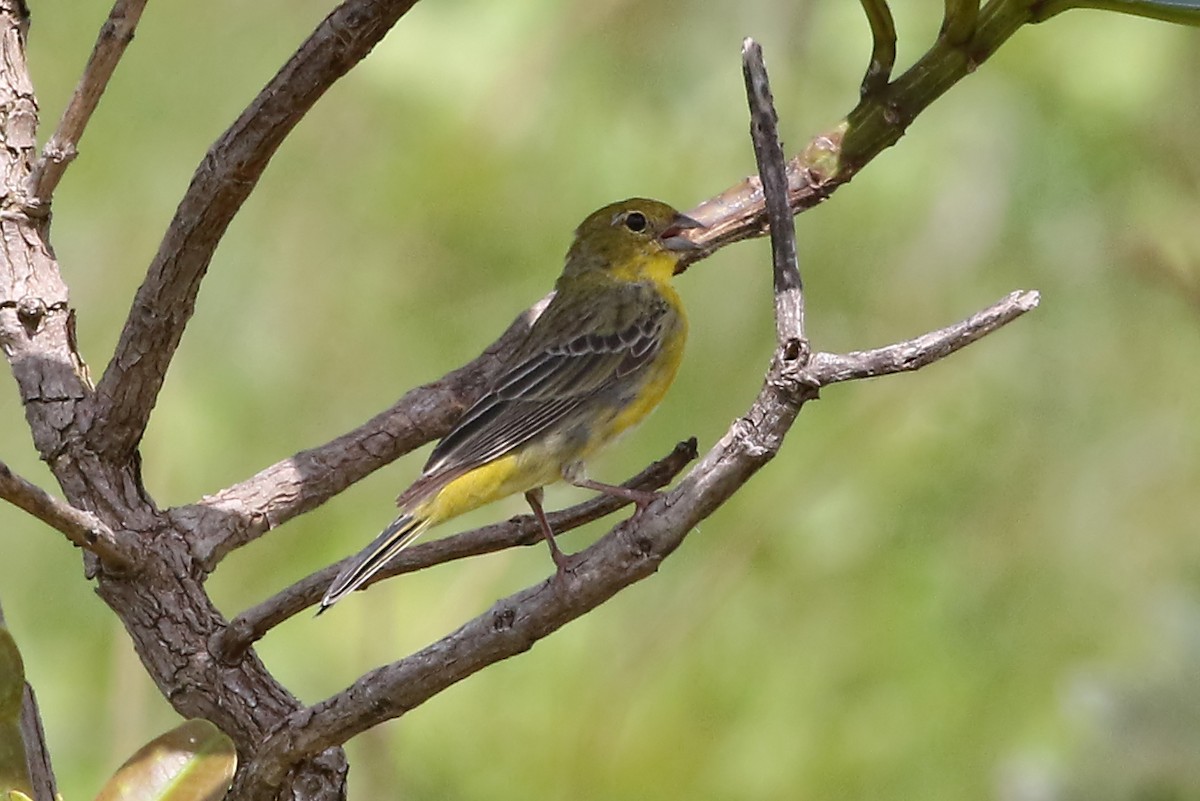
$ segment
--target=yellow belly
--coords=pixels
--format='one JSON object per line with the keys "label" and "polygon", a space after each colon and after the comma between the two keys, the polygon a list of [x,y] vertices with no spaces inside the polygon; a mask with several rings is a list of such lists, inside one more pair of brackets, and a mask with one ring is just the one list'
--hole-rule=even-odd
{"label": "yellow belly", "polygon": [[532,443],[515,452],[482,465],[451,481],[435,495],[412,511],[417,516],[426,518],[434,525],[503,498],[551,483],[561,478],[561,463],[539,443]]}
{"label": "yellow belly", "polygon": [[633,401],[617,411],[607,423],[598,427],[585,452],[576,458],[585,458],[644,420],[660,403],[673,382],[682,360],[687,329],[682,323],[673,336],[663,344],[660,354],[650,366],[642,388]]}

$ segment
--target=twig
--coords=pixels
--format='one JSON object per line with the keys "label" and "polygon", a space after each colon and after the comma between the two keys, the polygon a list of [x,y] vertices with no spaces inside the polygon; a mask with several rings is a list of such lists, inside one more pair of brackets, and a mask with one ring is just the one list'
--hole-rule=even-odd
{"label": "twig", "polygon": [[[363,586],[368,587],[378,581],[404,573],[414,572],[434,565],[514,547],[539,544],[543,541],[540,527],[531,515],[522,515],[507,521],[420,544],[402,551]],[[351,558],[347,558],[307,577],[237,616],[213,641],[212,650],[228,663],[237,660],[250,645],[283,621],[318,602],[330,583]],[[697,455],[695,438],[678,444],[671,453],[650,465],[621,485],[633,489],[656,490],[666,485]],[[584,502],[548,515],[552,529],[558,535],[613,513],[630,502],[603,494]]]}
{"label": "twig", "polygon": [[896,33],[894,23],[887,0],[861,0],[872,35],[872,51],[867,70],[861,83],[860,92],[862,96],[875,95],[885,89],[890,80],[896,57]]}
{"label": "twig", "polygon": [[128,569],[134,562],[119,542],[111,529],[90,513],[73,507],[49,494],[34,484],[12,472],[4,463],[0,461],[0,497],[63,533],[74,544],[97,555],[108,566],[119,571]]}
{"label": "twig", "polygon": [[116,0],[105,23],[101,27],[95,46],[69,103],[55,131],[45,146],[28,179],[28,205],[34,208],[47,206],[68,165],[77,156],[77,146],[88,122],[94,112],[125,49],[131,41],[147,0]]}
{"label": "twig", "polygon": [[207,153],[195,173],[133,303],[114,354],[97,387],[90,416],[96,421],[88,439],[94,447],[109,458],[131,454],[140,440],[169,365],[192,313],[202,279],[217,245],[236,212],[250,194],[282,140],[332,84],[363,58],[417,0],[346,0],[329,15]]}
{"label": "twig", "polygon": [[810,359],[809,370],[820,386],[916,370],[938,360],[996,330],[1039,305],[1041,295],[1035,290],[1018,290],[969,318],[947,327],[904,342],[872,350],[842,354],[818,353]]}
{"label": "twig", "polygon": [[751,117],[751,137],[762,184],[772,243],[777,345],[794,360],[806,360],[808,348],[804,328],[804,302],[802,281],[798,266],[795,221],[788,204],[786,167],[777,129],[777,114],[774,106],[761,48],[752,38],[743,41],[743,70]]}

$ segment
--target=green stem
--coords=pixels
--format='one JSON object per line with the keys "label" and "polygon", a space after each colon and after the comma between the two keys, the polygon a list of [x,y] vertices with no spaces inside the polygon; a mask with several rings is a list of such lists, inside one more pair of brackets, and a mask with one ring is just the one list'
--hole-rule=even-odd
{"label": "green stem", "polygon": [[973,36],[961,44],[953,44],[947,38],[939,39],[919,61],[891,83],[886,92],[879,96],[865,96],[844,121],[840,157],[836,176],[829,176],[836,182],[847,180],[876,155],[899,140],[913,119],[957,82],[978,67],[1023,25],[1031,20],[1028,0],[993,0],[980,10],[975,23]]}
{"label": "green stem", "polygon": [[1196,0],[1047,0],[1034,6],[1032,22],[1041,22],[1067,10],[1074,8],[1085,8],[1109,11],[1191,26],[1200,26],[1200,2]]}

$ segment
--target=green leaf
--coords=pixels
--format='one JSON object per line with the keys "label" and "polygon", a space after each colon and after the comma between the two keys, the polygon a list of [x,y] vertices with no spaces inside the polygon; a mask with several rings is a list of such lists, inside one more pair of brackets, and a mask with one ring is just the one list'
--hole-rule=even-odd
{"label": "green leaf", "polygon": [[97,796],[96,801],[216,801],[224,796],[236,769],[236,752],[231,740],[209,721],[198,719],[188,721],[139,749],[116,773]]}
{"label": "green leaf", "polygon": [[[30,796],[19,790],[10,790],[7,795],[7,801],[34,801],[34,799]],[[55,801],[64,801],[62,794],[55,794]]]}
{"label": "green leaf", "polygon": [[25,678],[22,658],[16,644],[6,627],[0,627],[0,720],[9,721],[19,721]]}
{"label": "green leaf", "polygon": [[8,630],[0,626],[0,792],[19,791],[31,793],[24,742],[21,734],[19,722],[25,681],[22,658],[16,644]]}

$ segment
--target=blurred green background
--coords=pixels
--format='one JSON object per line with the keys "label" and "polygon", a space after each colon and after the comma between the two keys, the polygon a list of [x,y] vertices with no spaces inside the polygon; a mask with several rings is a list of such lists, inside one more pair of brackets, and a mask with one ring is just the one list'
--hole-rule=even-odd
{"label": "blurred green background", "polygon": [[[498,665],[350,744],[352,799],[995,799],[999,801],[1200,798],[1200,302],[1172,277],[1200,274],[1200,31],[1098,12],[1073,12],[1019,34],[914,123],[908,135],[826,204],[798,218],[813,347],[841,351],[885,344],[955,321],[1017,287],[1042,290],[1041,309],[952,358],[913,375],[835,387],[804,410],[782,454],[686,542],[658,574],[514,660]],[[183,504],[353,427],[409,389],[467,361],[552,284],[575,223],[616,197],[648,194],[687,209],[753,171],[738,53],[743,35],[758,37],[768,59],[789,153],[853,106],[870,41],[856,3],[425,0],[308,116],[283,147],[219,249],[143,445],[147,487],[162,506]],[[52,239],[79,313],[80,345],[96,376],[103,370],[138,284],[192,171],[208,147],[328,10],[328,2],[151,4],[56,199]],[[69,801],[89,798],[127,755],[178,720],[143,673],[120,624],[82,579],[79,554],[58,534],[0,505],[0,599],[40,697],[62,790]],[[378,586],[318,620],[303,614],[269,635],[258,651],[283,682],[307,702],[327,697],[366,670],[423,646],[553,568],[542,547],[443,566]],[[728,248],[679,282],[694,319],[688,359],[663,409],[592,471],[619,480],[690,434],[709,447],[756,394],[773,342],[768,249],[762,241]],[[208,584],[217,605],[230,616],[373,538],[422,461],[413,454],[226,560]],[[109,4],[35,2],[29,55],[47,137],[69,95]],[[34,455],[11,380],[0,395],[0,458],[48,487],[54,484]],[[941,4],[897,4],[901,65],[912,63],[937,33]],[[477,513],[464,526],[522,512],[515,500]],[[568,549],[588,543],[617,518],[567,538]],[[549,495],[556,506],[582,497],[560,488]]]}

